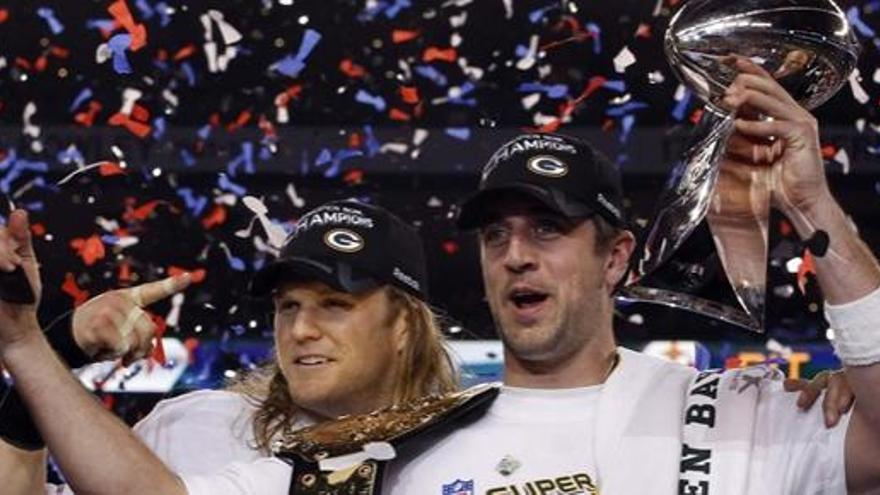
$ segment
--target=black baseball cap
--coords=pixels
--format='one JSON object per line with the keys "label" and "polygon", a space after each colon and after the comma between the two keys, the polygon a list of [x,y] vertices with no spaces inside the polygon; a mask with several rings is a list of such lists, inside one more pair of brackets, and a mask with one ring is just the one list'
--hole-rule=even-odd
{"label": "black baseball cap", "polygon": [[281,282],[293,280],[320,281],[337,290],[350,293],[358,293],[386,284],[393,285],[423,300],[427,300],[427,276],[426,263],[421,241],[416,229],[383,208],[354,200],[343,200],[326,203],[308,212],[300,219],[294,232],[285,242],[278,259],[259,270],[251,280],[250,294],[259,298],[270,295]]}
{"label": "black baseball cap", "polygon": [[616,227],[626,227],[621,181],[617,168],[611,161],[585,141],[569,136],[552,133],[519,135],[501,146],[492,156],[483,168],[478,190],[461,204],[456,223],[460,229],[472,229],[481,226],[486,220],[487,206],[503,193],[516,192],[524,194],[537,200],[552,210],[568,217],[584,217],[597,214]]}

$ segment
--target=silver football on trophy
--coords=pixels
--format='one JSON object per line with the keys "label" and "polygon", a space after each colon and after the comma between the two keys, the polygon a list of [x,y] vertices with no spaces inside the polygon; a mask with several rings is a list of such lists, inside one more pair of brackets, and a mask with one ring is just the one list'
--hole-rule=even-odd
{"label": "silver football on trophy", "polygon": [[[733,61],[735,57],[745,57],[765,69],[804,107],[811,110],[833,96],[845,82],[856,65],[859,45],[844,13],[832,0],[689,0],[671,19],[665,38],[665,49],[671,65],[681,80],[706,103],[702,119],[692,135],[681,161],[676,164],[634,263],[633,274],[621,299],[656,303],[697,312],[757,331],[763,331],[769,208],[769,171],[754,174],[750,181],[726,181],[725,190],[717,191],[721,162],[727,142],[733,131],[733,116],[717,103],[738,74]],[[710,211],[709,224],[717,251],[728,279],[744,312],[686,295],[637,285],[671,257]],[[749,196],[754,210],[748,215],[723,209],[725,194]]]}
{"label": "silver football on trophy", "polygon": [[712,103],[730,84],[738,74],[726,60],[733,54],[749,58],[773,75],[792,96],[808,109],[814,109],[835,94],[855,67],[859,52],[859,45],[843,11],[831,0],[690,0],[673,16],[665,37],[665,50],[671,64],[681,79],[705,101]]}

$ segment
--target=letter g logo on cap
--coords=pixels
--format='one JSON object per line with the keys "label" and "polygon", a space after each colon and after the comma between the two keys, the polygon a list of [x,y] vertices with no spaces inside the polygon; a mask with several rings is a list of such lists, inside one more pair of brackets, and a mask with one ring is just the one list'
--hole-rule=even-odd
{"label": "letter g logo on cap", "polygon": [[566,175],[568,171],[567,165],[555,157],[547,155],[539,155],[529,159],[526,166],[531,172],[541,175],[554,178],[562,177]]}
{"label": "letter g logo on cap", "polygon": [[344,229],[334,229],[324,234],[324,242],[330,247],[341,252],[352,253],[358,251],[364,247],[365,243],[362,237],[356,233],[352,231]]}

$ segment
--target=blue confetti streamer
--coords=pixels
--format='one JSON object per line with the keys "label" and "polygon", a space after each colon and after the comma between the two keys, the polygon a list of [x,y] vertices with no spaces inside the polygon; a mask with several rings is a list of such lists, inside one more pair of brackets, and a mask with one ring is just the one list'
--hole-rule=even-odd
{"label": "blue confetti streamer", "polygon": [[465,141],[469,140],[471,136],[471,132],[470,128],[464,127],[458,128],[449,128],[445,129],[445,133],[450,136],[456,139],[460,140]]}
{"label": "blue confetti streamer", "polygon": [[165,28],[171,21],[171,10],[169,6],[164,2],[160,2],[156,4],[156,11],[160,18],[160,25]]}
{"label": "blue confetti streamer", "polygon": [[140,13],[140,17],[145,20],[151,19],[155,14],[154,10],[147,0],[137,0],[135,4]]}
{"label": "blue confetti streamer", "polygon": [[625,81],[621,80],[609,80],[603,83],[603,88],[608,89],[614,91],[618,93],[625,93],[627,87]]}
{"label": "blue confetti streamer", "polygon": [[535,10],[530,12],[528,17],[531,23],[536,24],[540,22],[545,16],[547,12],[559,7],[560,5],[555,4]]}
{"label": "blue confetti streamer", "polygon": [[601,29],[598,24],[590,22],[585,25],[586,30],[592,34],[593,50],[594,54],[601,54],[602,50],[601,35]]}
{"label": "blue confetti streamer", "polygon": [[69,112],[75,111],[80,105],[93,96],[93,91],[89,88],[85,88],[81,90],[74,100],[69,108]]}
{"label": "blue confetti streamer", "polygon": [[649,107],[650,106],[646,103],[638,101],[630,101],[625,104],[608,108],[606,111],[606,115],[613,117],[619,117],[629,113]]}
{"label": "blue confetti streamer", "polygon": [[208,203],[208,198],[203,195],[198,195],[194,193],[193,189],[183,187],[185,188],[178,188],[176,192],[178,196],[182,198],[186,206],[187,210],[191,212],[193,216],[197,217],[201,215]]}
{"label": "blue confetti streamer", "polygon": [[212,127],[210,124],[206,124],[197,131],[197,135],[200,139],[204,141],[208,139],[210,136],[212,131]]}
{"label": "blue confetti streamer", "polygon": [[449,98],[449,102],[456,104],[464,105],[469,106],[476,106],[477,102],[475,98],[466,98],[469,94],[473,92],[475,88],[474,84],[469,81],[463,84],[459,89],[459,93],[456,97]]}
{"label": "blue confetti streamer", "polygon": [[444,87],[448,86],[448,80],[446,76],[440,72],[435,67],[426,65],[420,65],[415,67],[415,72],[420,75],[430,80],[439,86]]}
{"label": "blue confetti streamer", "polygon": [[75,146],[69,146],[63,150],[59,151],[56,156],[56,160],[60,163],[66,165],[73,163],[81,164],[85,162],[84,156],[82,154]]}
{"label": "blue confetti streamer", "polygon": [[[339,174],[344,161],[354,157],[364,156],[362,150],[343,149],[332,154],[332,156],[329,160],[330,165],[323,173],[324,178],[331,178],[335,177]],[[331,153],[328,149],[322,150],[320,163],[316,162],[316,166],[322,166],[328,163],[327,158]]]}
{"label": "blue confetti streamer", "polygon": [[545,94],[549,98],[554,99],[567,98],[569,95],[569,87],[564,84],[545,85],[537,82],[528,82],[526,83],[521,83],[518,88],[518,92],[531,93],[537,92]]}
{"label": "blue confetti streamer", "polygon": [[107,42],[112,54],[113,64],[114,71],[119,74],[128,74],[132,73],[132,70],[125,53],[131,42],[131,36],[125,33],[115,35]]}
{"label": "blue confetti streamer", "polygon": [[196,164],[196,160],[190,151],[185,148],[180,148],[180,156],[181,160],[186,167],[191,167]]}
{"label": "blue confetti streamer", "polygon": [[309,29],[304,33],[303,39],[297,53],[288,55],[271,65],[271,69],[289,77],[296,78],[305,67],[305,61],[321,39],[321,34],[315,30]]}
{"label": "blue confetti streamer", "polygon": [[635,116],[631,114],[624,116],[621,120],[621,131],[619,141],[621,144],[625,144],[628,140],[630,136],[631,132],[634,127],[636,120]]}
{"label": "blue confetti streamer", "polygon": [[386,18],[391,19],[395,18],[401,11],[412,6],[411,2],[408,0],[397,0],[384,11]]}
{"label": "blue confetti streamer", "polygon": [[315,160],[315,166],[320,167],[325,165],[329,163],[333,160],[333,156],[330,150],[324,147],[319,153]]}
{"label": "blue confetti streamer", "polygon": [[15,163],[17,160],[17,153],[15,148],[10,148],[6,156],[0,163],[0,170],[5,170]]}
{"label": "blue confetti streamer", "polygon": [[228,258],[229,265],[233,270],[238,271],[246,271],[246,264],[241,258],[234,256],[230,254]]}
{"label": "blue confetti streamer", "polygon": [[676,104],[672,112],[672,115],[675,120],[681,122],[684,118],[686,112],[691,100],[692,94],[690,90],[686,90],[685,95]]}
{"label": "blue confetti streamer", "polygon": [[182,69],[187,79],[187,82],[190,87],[195,87],[196,83],[196,76],[195,71],[189,61],[184,61],[181,65],[181,69]]}
{"label": "blue confetti streamer", "polygon": [[54,36],[64,32],[64,27],[62,23],[57,19],[52,9],[47,7],[37,8],[37,15],[44,19],[47,23]]}
{"label": "blue confetti streamer", "polygon": [[166,129],[166,122],[164,117],[157,117],[152,123],[153,130],[152,135],[153,139],[157,140],[161,140],[165,133]]}
{"label": "blue confetti streamer", "polygon": [[246,141],[241,146],[242,150],[241,153],[227,164],[227,171],[230,176],[233,177],[237,176],[239,167],[243,165],[245,174],[255,174],[255,166],[253,160],[253,143]]}
{"label": "blue confetti streamer", "polygon": [[113,31],[116,22],[111,19],[91,19],[86,22],[87,29],[96,29],[102,31],[109,32]]}
{"label": "blue confetti streamer", "polygon": [[367,152],[366,155],[371,158],[375,156],[379,153],[381,148],[381,144],[375,136],[372,127],[368,125],[364,125],[364,146]]}
{"label": "blue confetti streamer", "polygon": [[247,189],[243,186],[233,182],[227,175],[222,173],[218,175],[218,187],[223,190],[230,192],[237,196],[241,197],[247,194]]}
{"label": "blue confetti streamer", "polygon": [[377,112],[383,113],[386,108],[386,104],[385,100],[382,96],[378,95],[373,95],[369,93],[363,89],[359,89],[355,96],[356,101],[372,106]]}
{"label": "blue confetti streamer", "polygon": [[847,11],[847,18],[851,25],[862,35],[869,38],[872,38],[876,36],[875,31],[871,28],[861,19],[858,7],[854,6]]}

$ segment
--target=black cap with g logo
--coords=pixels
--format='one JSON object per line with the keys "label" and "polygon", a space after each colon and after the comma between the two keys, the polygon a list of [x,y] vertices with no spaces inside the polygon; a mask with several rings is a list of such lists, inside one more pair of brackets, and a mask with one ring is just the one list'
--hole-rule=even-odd
{"label": "black cap with g logo", "polygon": [[415,228],[383,208],[353,200],[343,200],[326,203],[308,212],[299,220],[296,231],[287,239],[278,259],[261,269],[252,279],[250,289],[253,296],[267,296],[284,281],[320,281],[342,292],[357,293],[386,284],[391,284],[423,300],[427,298],[427,272],[425,259],[420,238]]}
{"label": "black cap with g logo", "polygon": [[478,191],[462,203],[457,222],[458,228],[469,229],[481,226],[486,220],[487,206],[502,193],[513,191],[528,195],[553,210],[568,217],[578,217],[598,214],[614,226],[625,227],[623,208],[622,188],[617,167],[588,143],[579,139],[559,134],[523,134],[507,142],[498,149],[483,168]]}

